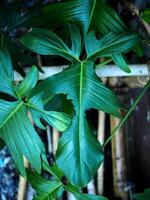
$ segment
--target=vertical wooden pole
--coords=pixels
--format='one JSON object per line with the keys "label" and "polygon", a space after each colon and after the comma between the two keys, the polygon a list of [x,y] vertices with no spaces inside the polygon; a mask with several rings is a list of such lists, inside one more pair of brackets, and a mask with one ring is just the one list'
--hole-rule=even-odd
{"label": "vertical wooden pole", "polygon": [[[101,144],[105,143],[104,142],[105,125],[105,113],[101,111],[99,111],[98,118],[98,139]],[[104,185],[104,164],[103,162],[98,170],[97,175],[97,186],[98,194],[103,195]]]}
{"label": "vertical wooden pole", "polygon": [[[26,190],[27,182],[25,178],[20,175],[19,179],[18,192],[17,200],[24,200],[25,198]],[[24,157],[24,165],[27,169],[29,167],[29,163],[27,159]]]}
{"label": "vertical wooden pole", "polygon": [[[120,129],[116,135],[115,138],[113,138],[111,142],[112,146],[112,155],[113,173],[113,184],[115,196],[118,197],[122,198],[122,200],[128,200],[126,191],[125,193],[126,181],[126,171],[125,154],[125,149],[124,134],[123,129]],[[116,118],[111,116],[110,121],[111,127],[111,131],[117,126],[120,121],[120,119]]]}

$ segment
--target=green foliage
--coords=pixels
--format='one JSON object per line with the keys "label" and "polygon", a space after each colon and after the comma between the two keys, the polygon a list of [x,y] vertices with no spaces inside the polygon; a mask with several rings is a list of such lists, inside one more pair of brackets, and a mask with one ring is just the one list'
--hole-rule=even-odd
{"label": "green foliage", "polygon": [[27,173],[27,177],[30,182],[31,183],[33,188],[37,191],[37,193],[36,197],[33,198],[36,200],[51,200],[55,199],[61,195],[63,191],[63,185],[60,181],[56,180],[47,180],[35,172],[32,172],[28,170]]}
{"label": "green foliage", "polygon": [[[34,52],[43,55],[61,56],[69,63],[69,67],[60,73],[50,77],[45,80],[38,83],[39,73],[35,65],[32,67],[21,82],[16,85],[14,81],[12,64],[9,53],[5,48],[0,51],[0,92],[10,96],[12,100],[0,99],[0,149],[6,144],[10,151],[17,167],[20,172],[32,185],[36,192],[35,200],[49,200],[60,197],[64,190],[71,192],[77,200],[108,200],[104,197],[95,195],[81,193],[81,187],[87,185],[94,176],[96,172],[103,160],[104,155],[103,148],[115,134],[116,129],[103,146],[99,142],[94,135],[88,123],[86,116],[86,112],[91,108],[101,110],[116,117],[121,117],[120,110],[123,107],[114,93],[104,85],[100,79],[95,75],[95,63],[100,58],[107,58],[114,61],[120,68],[126,72],[130,72],[123,55],[132,50],[141,55],[141,49],[139,45],[141,39],[138,34],[130,31],[128,29],[120,19],[113,9],[106,5],[103,0],[70,0],[54,4],[43,5],[40,1],[34,6],[24,15],[20,17],[20,1],[16,0],[7,7],[6,12],[0,11],[0,18],[4,19],[6,14],[8,30],[18,27],[25,26],[44,26],[52,29],[64,26],[67,30],[68,39],[63,39],[53,32],[42,28],[34,28],[20,39],[22,45]],[[48,163],[44,146],[31,121],[31,117],[34,124],[41,129],[45,129],[46,122],[63,133],[59,141],[56,157],[56,162],[51,167]],[[2,47],[6,45],[15,59],[29,60],[29,57],[17,57],[19,52],[15,45],[10,43],[10,38],[3,36],[1,42]],[[57,97],[62,94],[66,96],[65,105],[67,101],[68,109],[74,107],[65,113],[53,110],[53,103],[55,108],[60,106],[54,102]],[[150,82],[148,82],[143,91],[121,122],[117,128],[123,125],[145,92],[150,87]],[[27,158],[31,165],[32,169],[26,170],[23,164],[23,157]],[[41,176],[41,170],[44,170],[51,174],[49,181]],[[63,110],[66,110],[66,104]],[[65,182],[62,180],[65,176]]]}
{"label": "green foliage", "polygon": [[85,42],[85,47],[87,56],[84,60],[80,60],[81,50],[81,38],[79,30],[75,27],[71,26],[70,33],[72,42],[71,49],[57,36],[53,33],[44,29],[34,29],[28,34],[21,38],[21,43],[33,51],[43,55],[58,55],[63,57],[72,62],[70,67],[59,74],[51,77],[39,84],[31,94],[35,96],[31,98],[32,102],[36,101],[37,97],[41,91],[45,91],[41,95],[42,101],[46,102],[55,95],[61,93],[67,94],[69,100],[70,98],[74,106],[75,112],[72,122],[68,130],[63,135],[60,140],[56,156],[56,162],[69,180],[76,185],[80,186],[84,186],[92,179],[103,159],[103,152],[100,144],[92,134],[86,119],[86,111],[91,108],[98,109],[118,117],[120,117],[119,110],[121,106],[115,95],[111,91],[106,88],[96,76],[94,70],[94,60],[99,57],[110,57],[114,54],[122,53],[132,48],[136,44],[139,39],[138,35],[125,33],[117,35],[113,33],[109,33],[100,40],[97,40],[94,33],[90,32],[87,36]]}
{"label": "green foliage", "polygon": [[147,189],[143,192],[145,193],[136,194],[135,196],[135,200],[149,200],[150,198],[150,189]]}
{"label": "green foliage", "polygon": [[147,22],[148,23],[150,23],[150,9],[148,9],[144,10],[144,11],[140,13],[141,18]]}
{"label": "green foliage", "polygon": [[45,111],[43,103],[40,108],[27,100],[24,102],[21,97],[26,97],[29,91],[33,88],[36,83],[38,79],[38,71],[36,67],[32,67],[28,73],[26,77],[19,85],[15,86],[13,83],[13,74],[11,61],[8,53],[6,50],[0,52],[1,57],[1,71],[0,82],[3,87],[3,83],[7,89],[6,91],[0,90],[3,92],[5,92],[10,95],[14,95],[16,100],[12,102],[0,99],[0,137],[8,146],[15,162],[18,168],[22,175],[26,175],[23,163],[23,156],[25,156],[30,162],[33,167],[40,173],[41,169],[41,160],[44,159],[45,161],[45,150],[43,145],[33,126],[32,125],[27,116],[27,112],[31,109],[33,114],[37,110],[37,112],[42,113],[39,117],[40,119],[47,112],[47,117],[43,118],[47,121],[53,126],[57,126],[58,130],[65,130],[68,126],[70,119],[69,115],[63,113],[59,113],[51,111]]}

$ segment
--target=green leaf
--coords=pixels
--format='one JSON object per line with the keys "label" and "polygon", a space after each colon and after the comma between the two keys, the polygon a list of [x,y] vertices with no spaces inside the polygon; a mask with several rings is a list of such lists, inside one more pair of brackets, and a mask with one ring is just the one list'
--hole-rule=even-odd
{"label": "green leaf", "polygon": [[0,73],[6,77],[10,80],[13,81],[13,69],[11,59],[9,54],[7,50],[8,49],[4,49],[0,51]]}
{"label": "green leaf", "polygon": [[[39,84],[29,97],[29,101],[34,105],[40,104],[39,98],[41,100],[41,104],[45,104],[50,101],[54,95],[62,93],[67,95],[67,98],[71,100],[74,106],[75,112],[71,125],[63,134],[60,140],[56,157],[57,164],[71,182],[79,186],[85,186],[92,178],[95,174],[103,159],[103,152],[100,144],[91,131],[87,122],[86,115],[86,111],[91,108],[98,109],[115,116],[120,117],[119,109],[121,108],[119,101],[113,93],[103,85],[95,74],[94,69],[94,59],[91,61],[74,59],[72,66],[61,73],[51,77]],[[72,43],[72,49],[67,48],[65,49],[66,53],[64,56],[64,51],[60,51],[62,48],[62,43],[65,46],[61,39],[60,47],[55,50],[58,46],[59,38],[55,36],[58,42],[54,43],[51,38],[51,32],[45,31],[41,29],[40,35],[36,39],[36,49],[33,45],[33,35],[38,34],[38,29],[26,35],[23,39],[24,44],[31,49],[34,48],[35,52],[46,52],[51,55],[56,54],[61,55],[69,60],[71,55],[73,58],[76,51],[80,56],[79,39],[78,33],[76,39],[74,36],[72,31],[71,33]],[[126,50],[130,47],[128,37],[124,35],[118,36],[114,36],[115,38],[113,44],[111,43],[112,39],[110,34],[99,42],[101,46],[92,47],[94,52],[90,51],[89,45],[93,43],[92,39],[86,41],[86,48],[87,54],[91,54],[92,58],[96,58],[95,54],[100,55],[107,55],[111,56],[112,52],[118,51],[121,47],[118,45],[123,43],[122,51]],[[128,43],[127,47],[125,46],[125,42]],[[42,40],[42,30],[44,36]],[[119,43],[117,43],[117,39],[119,39]],[[43,41],[42,46],[40,41]],[[39,119],[39,116],[34,118]],[[46,34],[46,40],[45,37],[45,32]]]}
{"label": "green leaf", "polygon": [[74,195],[76,199],[77,200],[86,200],[84,199],[89,200],[108,200],[108,199],[104,197],[99,195],[98,197],[98,195],[88,194],[74,193]]}
{"label": "green leaf", "polygon": [[[24,36],[20,39],[21,43],[27,47],[34,52],[44,55],[58,55],[62,56],[71,61],[76,59],[78,60],[80,55],[78,54],[81,52],[77,51],[79,50],[75,51],[75,45],[79,44],[80,47],[81,43],[77,43],[81,40],[80,37],[80,33],[78,29],[75,29],[75,34],[77,34],[76,37],[72,34],[72,40],[73,42],[72,49],[69,49],[67,45],[55,34],[45,29],[37,28],[36,28],[34,29],[26,35]],[[77,42],[76,41],[77,39]]]}
{"label": "green leaf", "polygon": [[[126,27],[117,15],[113,9],[108,6],[104,3],[103,4],[103,0],[81,0],[83,1],[77,0],[71,0],[63,2],[47,5],[43,10],[43,14],[45,15],[45,19],[49,25],[49,27],[56,27],[64,25],[62,24],[73,23],[79,23],[85,35],[90,29],[94,29],[93,28],[97,30],[99,34],[105,34],[109,32],[110,30],[114,32],[118,32],[125,31],[123,30],[127,28]],[[51,15],[48,14],[51,13]]]}
{"label": "green leaf", "polygon": [[150,23],[150,8],[147,9],[140,13],[141,18],[147,22],[148,23]]}
{"label": "green leaf", "polygon": [[37,59],[32,56],[31,56],[26,53],[24,53],[23,48],[20,47],[19,44],[18,44],[10,39],[10,38],[5,35],[3,37],[3,45],[1,41],[0,40],[0,45],[3,46],[7,47],[9,53],[10,53],[12,60],[12,61],[14,64],[15,69],[20,72],[23,72],[23,70],[18,64],[19,61],[25,63],[29,65],[35,64],[37,60]]}
{"label": "green leaf", "polygon": [[41,157],[45,154],[45,150],[43,145],[41,141],[33,127],[27,117],[27,112],[23,102],[19,101],[13,102],[9,102],[2,100],[0,100],[0,138],[2,138],[7,145],[18,168],[22,175],[26,175],[24,166],[23,161],[23,155],[27,158],[33,167],[39,172],[41,171]]}
{"label": "green leaf", "polygon": [[120,67],[120,70],[121,68],[124,72],[128,73],[131,73],[131,71],[123,57],[120,53],[116,53],[112,55],[112,58],[116,65]]}
{"label": "green leaf", "polygon": [[[69,128],[62,136],[60,140],[59,147],[57,153],[57,161],[58,165],[63,171],[68,178],[74,183],[78,185],[86,185],[90,180],[95,173],[101,162],[102,162],[103,156],[102,150],[100,144],[92,134],[87,123],[85,112],[86,110],[91,108],[100,109],[104,111],[112,114],[116,116],[120,116],[119,111],[120,105],[114,94],[103,85],[95,75],[93,67],[93,63],[89,62],[81,62],[73,65],[69,68],[65,70],[61,73],[47,79],[39,84],[33,94],[34,95],[31,99],[33,103],[36,102],[37,97],[35,93],[39,94],[42,88],[41,98],[44,102],[49,101],[48,97],[53,96],[58,93],[63,93],[68,95],[68,99],[71,99],[74,105],[76,113]],[[89,161],[89,156],[91,157]],[[46,86],[49,85],[49,87]]]}
{"label": "green leaf", "polygon": [[42,129],[46,129],[45,128],[41,122],[40,119],[44,119],[46,121],[52,126],[56,128],[57,130],[62,132],[66,130],[69,126],[71,121],[71,116],[65,113],[52,111],[48,111],[43,108],[43,104],[39,105],[39,101],[38,104],[34,104],[30,99],[28,103],[29,104],[27,104],[32,115],[34,121],[37,126]]}
{"label": "green leaf", "polygon": [[48,180],[42,177],[35,172],[27,170],[27,177],[32,186],[36,191],[37,193],[35,197],[32,199],[37,200],[52,200],[57,198],[62,194],[63,190],[62,183],[60,181],[56,180]]}
{"label": "green leaf", "polygon": [[6,93],[14,97],[16,97],[16,94],[13,88],[13,79],[14,79],[13,75],[13,71],[11,59],[9,54],[7,50],[8,49],[2,49],[4,50],[0,50],[0,92]]}
{"label": "green leaf", "polygon": [[27,96],[27,95],[30,91],[33,87],[34,88],[37,82],[39,77],[39,73],[37,68],[36,66],[32,66],[32,67],[29,72],[28,72],[26,76],[20,84],[16,86],[16,89],[20,97],[22,97]]}
{"label": "green leaf", "polygon": [[110,57],[113,55],[111,54],[127,52],[129,50],[133,47],[134,47],[136,43],[140,41],[140,38],[138,34],[134,33],[130,33],[126,32],[119,34],[109,33],[100,40],[96,39],[95,34],[92,32],[91,32],[87,35],[85,45],[88,59],[92,58],[103,57]]}
{"label": "green leaf", "polygon": [[135,197],[136,200],[149,200],[150,198],[150,188],[145,190],[144,189],[144,193],[136,194]]}

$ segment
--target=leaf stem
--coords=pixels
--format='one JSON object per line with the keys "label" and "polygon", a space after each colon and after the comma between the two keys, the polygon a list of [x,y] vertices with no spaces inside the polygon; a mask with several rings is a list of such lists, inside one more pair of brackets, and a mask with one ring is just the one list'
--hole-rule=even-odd
{"label": "leaf stem", "polygon": [[101,67],[113,61],[112,60],[111,58],[110,58],[106,60],[97,65],[96,65],[95,69],[96,67],[96,69]]}
{"label": "leaf stem", "polygon": [[117,132],[116,131],[124,125],[124,124],[127,120],[130,115],[137,105],[138,103],[141,99],[147,90],[150,86],[150,80],[149,80],[138,97],[137,97],[135,101],[126,114],[122,119],[120,122],[112,132],[108,139],[106,141],[103,145],[103,149],[112,139],[113,138],[114,138]]}

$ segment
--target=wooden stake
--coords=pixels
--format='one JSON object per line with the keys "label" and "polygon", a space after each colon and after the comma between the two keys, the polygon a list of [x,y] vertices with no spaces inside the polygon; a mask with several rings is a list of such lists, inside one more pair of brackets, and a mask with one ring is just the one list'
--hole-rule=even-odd
{"label": "wooden stake", "polygon": [[[98,118],[98,139],[101,144],[105,143],[104,142],[105,125],[105,113],[101,111],[99,111]],[[104,164],[103,162],[98,170],[97,175],[97,186],[98,194],[103,195],[104,185]]]}
{"label": "wooden stake", "polygon": [[[118,132],[115,137],[116,138],[113,138],[111,142],[112,146],[112,155],[113,173],[113,184],[115,196],[118,197],[122,198],[122,200],[128,200],[126,191],[125,193],[126,181],[126,171],[125,154],[125,150],[124,133],[122,129],[120,130],[118,130]],[[110,116],[111,131],[119,124],[120,120],[120,119]]]}
{"label": "wooden stake", "polygon": [[57,149],[60,135],[59,131],[54,128],[53,129],[52,135],[53,141],[53,153],[55,156]]}
{"label": "wooden stake", "polygon": [[[20,175],[19,179],[18,192],[17,200],[24,200],[25,198],[26,190],[27,182],[25,178]],[[24,157],[24,165],[27,169],[29,167],[29,163],[27,159]]]}

